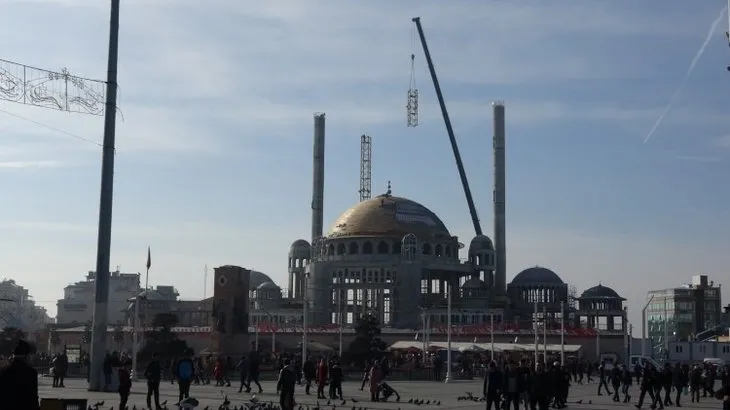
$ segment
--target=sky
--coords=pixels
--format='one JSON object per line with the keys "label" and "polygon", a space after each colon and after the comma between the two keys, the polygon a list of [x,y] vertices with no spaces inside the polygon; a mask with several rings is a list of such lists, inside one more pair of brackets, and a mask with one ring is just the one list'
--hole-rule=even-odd
{"label": "sky", "polygon": [[[394,194],[418,201],[438,214],[453,234],[468,244],[474,230],[422,51],[410,19],[420,15],[485,232],[492,232],[492,100],[504,100],[507,114],[507,281],[526,268],[538,265],[552,269],[580,292],[601,282],[626,297],[631,320],[637,323],[647,290],[683,285],[698,273],[726,285],[728,274],[730,173],[730,80],[726,17],[717,27],[680,96],[646,144],[644,139],[680,84],[725,2],[721,0],[590,0],[580,1],[428,0],[349,2],[326,0],[227,1],[223,0],[123,0],[119,50],[119,91],[111,269],[144,273],[148,245],[152,255],[151,284],[174,284],[184,299],[203,298],[205,268],[233,264],[265,272],[285,287],[288,249],[293,240],[310,236],[313,112],[327,113],[325,226],[358,201],[360,134],[373,137],[373,194],[383,193],[391,180]],[[0,101],[0,277],[13,278],[53,313],[64,288],[95,268],[103,118]],[[94,0],[0,0],[0,58],[32,66],[104,81],[107,61],[109,2]],[[405,105],[414,53],[415,77],[420,94],[420,126],[407,129]]]}

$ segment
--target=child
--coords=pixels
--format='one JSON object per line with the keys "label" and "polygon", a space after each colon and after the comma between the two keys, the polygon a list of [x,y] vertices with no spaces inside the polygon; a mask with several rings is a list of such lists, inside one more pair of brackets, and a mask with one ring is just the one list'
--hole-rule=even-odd
{"label": "child", "polygon": [[118,391],[120,396],[120,410],[125,410],[126,406],[130,393],[132,384],[131,377],[131,363],[127,360],[123,362],[122,366],[119,370],[119,387]]}

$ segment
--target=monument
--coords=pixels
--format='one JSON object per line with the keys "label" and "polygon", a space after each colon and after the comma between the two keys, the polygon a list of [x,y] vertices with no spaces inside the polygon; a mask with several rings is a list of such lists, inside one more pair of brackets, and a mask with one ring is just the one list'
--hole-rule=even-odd
{"label": "monument", "polygon": [[250,270],[238,266],[226,265],[214,269],[213,320],[213,324],[211,332],[211,342],[209,350],[223,356],[239,356],[249,351],[249,334],[248,330],[249,304]]}

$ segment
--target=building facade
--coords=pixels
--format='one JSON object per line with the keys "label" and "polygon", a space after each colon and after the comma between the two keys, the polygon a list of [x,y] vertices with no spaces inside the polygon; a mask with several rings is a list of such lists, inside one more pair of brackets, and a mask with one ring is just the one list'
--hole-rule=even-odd
{"label": "building facade", "polygon": [[30,295],[27,289],[19,285],[13,280],[7,280],[0,281],[0,329],[6,327],[15,327],[27,332],[32,332],[37,330],[52,322],[45,308],[37,305]]}
{"label": "building facade", "polygon": [[648,300],[647,315],[648,331],[647,335],[656,353],[666,354],[667,347],[669,342],[680,342],[693,341],[706,330],[710,330],[719,326],[723,319],[723,315],[720,286],[709,280],[706,274],[693,276],[691,283],[681,287],[650,291],[647,296]]}
{"label": "building facade", "polygon": [[[95,291],[95,272],[90,271],[87,275],[85,280],[64,287],[64,298],[57,301],[57,314],[56,321],[58,325],[88,324],[93,320],[93,314]],[[140,283],[140,273],[123,273],[115,271],[110,273],[109,288],[108,323],[114,325],[120,325],[124,323],[127,316],[129,301],[141,292]]]}

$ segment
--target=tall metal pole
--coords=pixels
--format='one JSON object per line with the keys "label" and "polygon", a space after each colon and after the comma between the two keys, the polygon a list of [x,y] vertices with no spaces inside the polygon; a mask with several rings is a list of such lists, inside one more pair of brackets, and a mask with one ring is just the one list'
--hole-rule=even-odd
{"label": "tall metal pole", "polygon": [[95,279],[95,301],[93,313],[92,338],[90,359],[89,391],[101,391],[103,387],[103,363],[107,348],[108,304],[110,274],[109,272],[112,220],[114,171],[116,106],[117,102],[117,76],[120,0],[111,0],[110,25],[108,55],[108,64],[106,88],[106,99],[101,182],[97,249]]}
{"label": "tall metal pole", "polygon": [[494,346],[494,315],[493,311],[490,315],[490,345],[491,361],[494,361],[495,357]]}
{"label": "tall metal pole", "polygon": [[664,343],[663,343],[666,354],[668,355],[669,341],[669,332],[668,325],[669,327],[668,312],[667,298],[665,294],[664,301]]}
{"label": "tall metal pole", "polygon": [[548,359],[547,352],[547,317],[546,306],[544,303],[543,308],[543,315],[542,319],[543,325],[543,356],[546,364]]}
{"label": "tall metal pole", "polygon": [[647,322],[646,315],[646,311],[649,306],[654,298],[654,294],[651,294],[648,300],[642,310],[642,322],[641,327],[642,331],[641,350],[641,355],[646,357],[646,337],[647,339],[646,328]]}
{"label": "tall metal pole", "polygon": [[451,313],[452,291],[451,286],[449,283],[447,286],[447,370],[445,379],[445,383],[449,383],[451,380],[452,355],[451,352],[451,330],[452,324]]}
{"label": "tall metal pole", "polygon": [[134,309],[133,332],[133,340],[132,363],[132,377],[134,381],[138,380],[137,367],[138,343],[139,302],[139,292],[138,292],[134,302],[135,304]]}
{"label": "tall metal pole", "polygon": [[560,305],[561,309],[560,335],[561,352],[561,356],[560,361],[561,367],[563,367],[565,363],[565,339],[564,341],[565,333],[564,322],[565,310],[564,301],[561,301]]}
{"label": "tall metal pole", "polygon": [[596,360],[601,361],[600,348],[600,326],[598,314],[598,311],[596,311],[594,319],[594,326],[596,333]]}
{"label": "tall metal pole", "polygon": [[535,367],[537,368],[539,356],[538,337],[537,317],[538,313],[538,304],[536,299],[534,305],[533,327],[534,335],[534,355]]}

